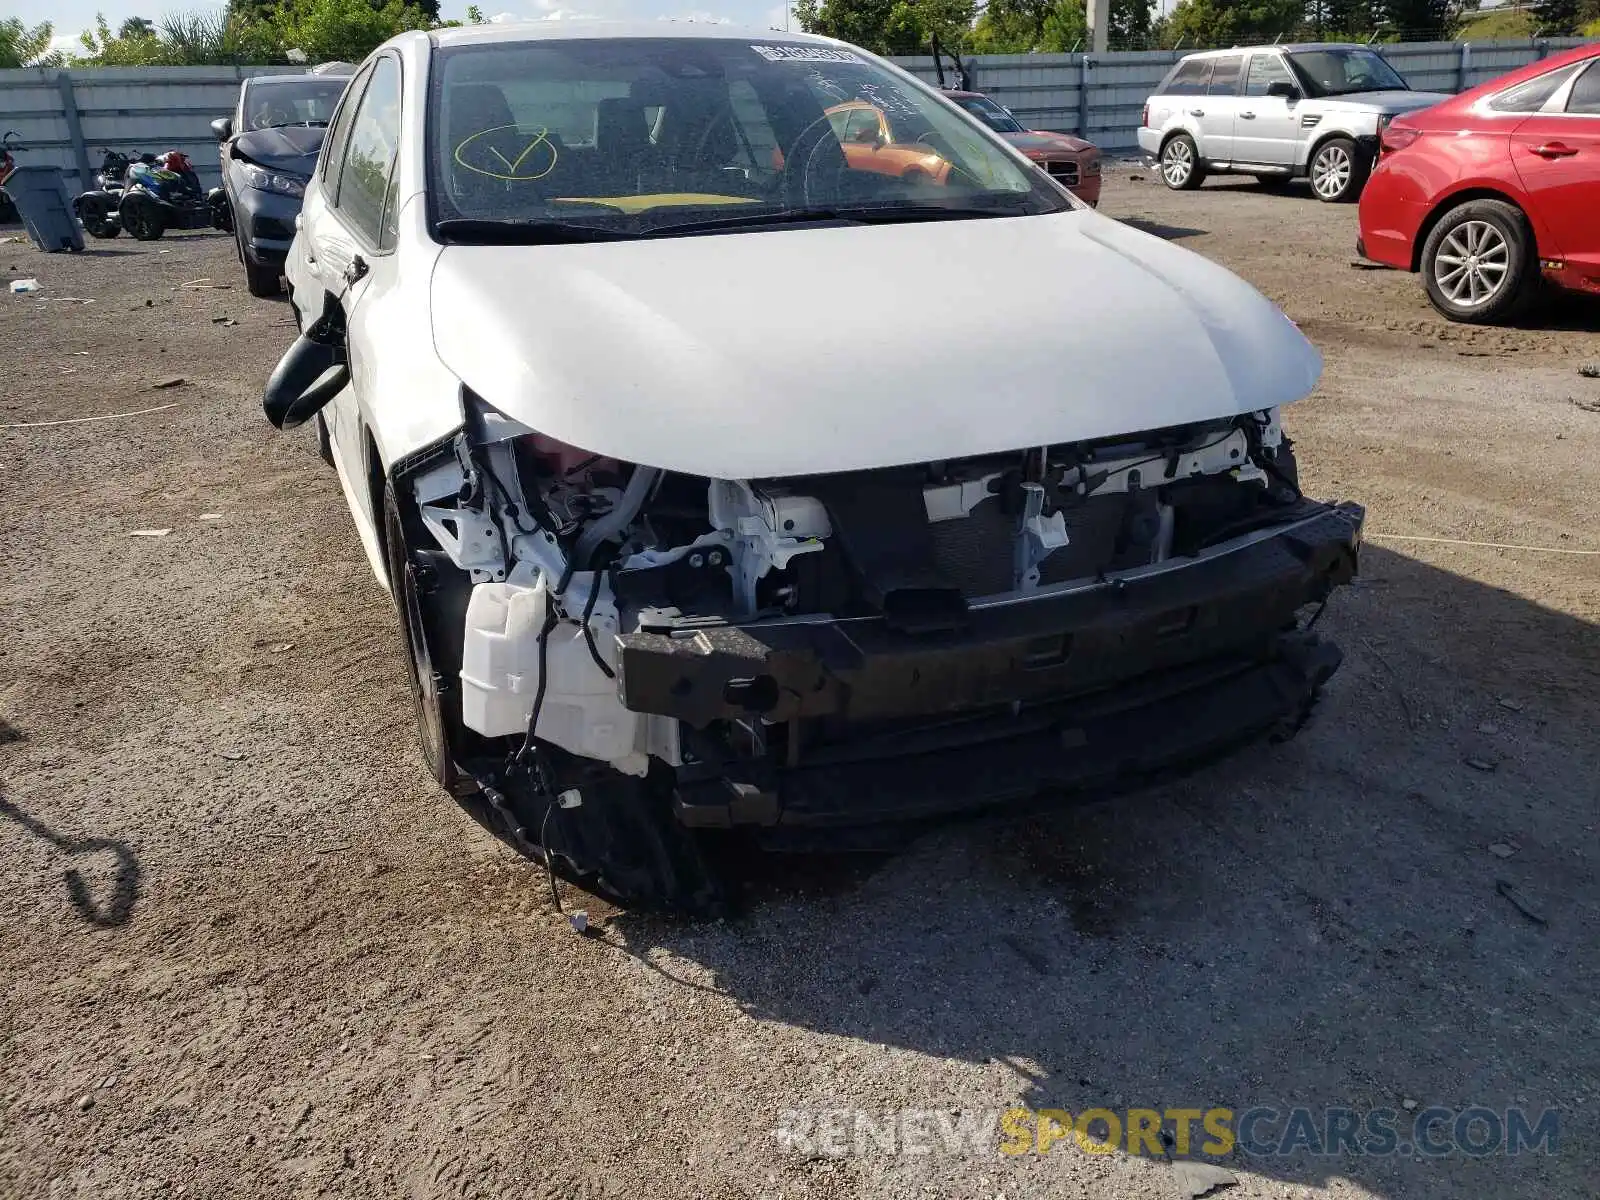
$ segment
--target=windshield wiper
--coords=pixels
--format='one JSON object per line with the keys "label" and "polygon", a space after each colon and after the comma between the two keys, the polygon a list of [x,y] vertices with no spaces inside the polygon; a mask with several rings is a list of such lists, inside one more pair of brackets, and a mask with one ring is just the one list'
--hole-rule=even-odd
{"label": "windshield wiper", "polygon": [[861,224],[882,224],[955,219],[1000,217],[1025,214],[1020,208],[983,205],[895,205],[891,206],[808,206],[758,213],[741,213],[693,221],[654,226],[642,235],[649,237],[709,232],[749,227],[810,223],[833,221]]}
{"label": "windshield wiper", "polygon": [[487,245],[547,245],[634,240],[640,236],[636,233],[620,229],[551,220],[534,220],[454,218],[438,221],[436,228],[441,237],[453,243]]}

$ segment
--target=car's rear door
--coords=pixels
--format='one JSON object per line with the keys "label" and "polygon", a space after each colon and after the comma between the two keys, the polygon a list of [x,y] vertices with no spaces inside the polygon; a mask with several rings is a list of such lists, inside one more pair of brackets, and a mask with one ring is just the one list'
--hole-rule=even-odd
{"label": "car's rear door", "polygon": [[1239,90],[1245,57],[1242,53],[1218,56],[1212,60],[1212,69],[1205,96],[1196,98],[1191,110],[1198,123],[1200,135],[1200,154],[1205,161],[1228,162],[1234,158],[1237,116],[1240,105]]}
{"label": "car's rear door", "polygon": [[1594,286],[1600,287],[1600,58],[1596,59],[1572,81],[1559,111],[1540,111],[1519,123],[1510,137],[1512,158],[1528,198],[1534,220],[1554,238],[1555,246],[1540,246],[1542,258],[1558,255]]}

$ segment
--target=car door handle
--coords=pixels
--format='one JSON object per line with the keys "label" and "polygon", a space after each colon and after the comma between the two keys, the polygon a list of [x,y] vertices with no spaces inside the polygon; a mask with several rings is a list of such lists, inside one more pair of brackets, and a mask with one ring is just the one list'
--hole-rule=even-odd
{"label": "car door handle", "polygon": [[1256,115],[1252,112],[1241,112],[1239,115],[1241,119],[1255,119]]}
{"label": "car door handle", "polygon": [[1529,148],[1532,153],[1546,159],[1550,160],[1577,155],[1579,152],[1577,148],[1567,146],[1559,142],[1553,142]]}
{"label": "car door handle", "polygon": [[1203,117],[1206,112],[1202,109],[1189,110],[1189,115],[1199,117]]}

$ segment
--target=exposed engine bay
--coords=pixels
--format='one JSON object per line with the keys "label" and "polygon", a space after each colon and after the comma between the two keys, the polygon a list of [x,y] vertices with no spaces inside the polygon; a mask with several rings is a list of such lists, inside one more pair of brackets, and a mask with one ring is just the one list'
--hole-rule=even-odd
{"label": "exposed engine bay", "polygon": [[[463,648],[464,724],[487,738],[525,735],[540,679],[545,683],[538,738],[640,776],[652,751],[672,762],[673,733],[622,707],[614,681],[617,636],[675,621],[742,623],[824,614],[837,618],[877,616],[890,628],[915,636],[960,630],[972,607],[1163,563],[1304,515],[1292,454],[1273,411],[1202,425],[1109,441],[864,472],[777,480],[711,480],[625,464],[562,445],[490,413],[456,439],[453,455],[415,474],[412,484],[424,525],[473,583]],[[547,657],[542,671],[535,660],[541,640]]]}
{"label": "exposed engine bay", "polygon": [[[585,796],[625,778],[662,784],[681,826],[803,825],[807,804],[823,825],[849,820],[839,801],[817,799],[827,769],[885,763],[956,740],[991,742],[1059,723],[1061,703],[1120,687],[1144,720],[1167,692],[1244,679],[1242,665],[1301,659],[1307,702],[1291,705],[1296,725],[1338,654],[1309,635],[1286,651],[1296,612],[1353,572],[1361,510],[1306,500],[1276,410],[1093,442],[840,474],[774,479],[710,479],[621,462],[546,438],[468,396],[469,419],[459,436],[398,468],[420,520],[454,570],[432,572],[429,621],[443,688],[459,695],[458,757],[514,827],[517,790],[559,804],[575,845],[616,831],[583,828]],[[917,804],[872,811],[894,789],[883,778],[859,805],[868,822],[917,813]],[[1266,585],[1242,567],[1246,551],[1295,577]],[[1038,761],[1009,790],[1037,781]],[[833,779],[849,792],[868,777]]]}

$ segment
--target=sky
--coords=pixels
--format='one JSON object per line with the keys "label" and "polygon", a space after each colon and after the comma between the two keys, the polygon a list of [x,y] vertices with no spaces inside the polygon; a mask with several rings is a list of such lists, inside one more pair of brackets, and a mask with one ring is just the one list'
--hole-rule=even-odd
{"label": "sky", "polygon": [[[575,16],[610,18],[664,18],[729,21],[764,28],[783,28],[785,15],[785,0],[509,0],[482,0],[480,7],[494,19],[558,19]],[[225,7],[207,0],[9,0],[4,7],[30,27],[46,20],[53,24],[58,48],[76,48],[78,32],[92,27],[97,13],[103,13],[113,30],[125,18],[136,15],[158,20],[167,13]],[[464,20],[468,0],[442,0],[441,16]]]}

